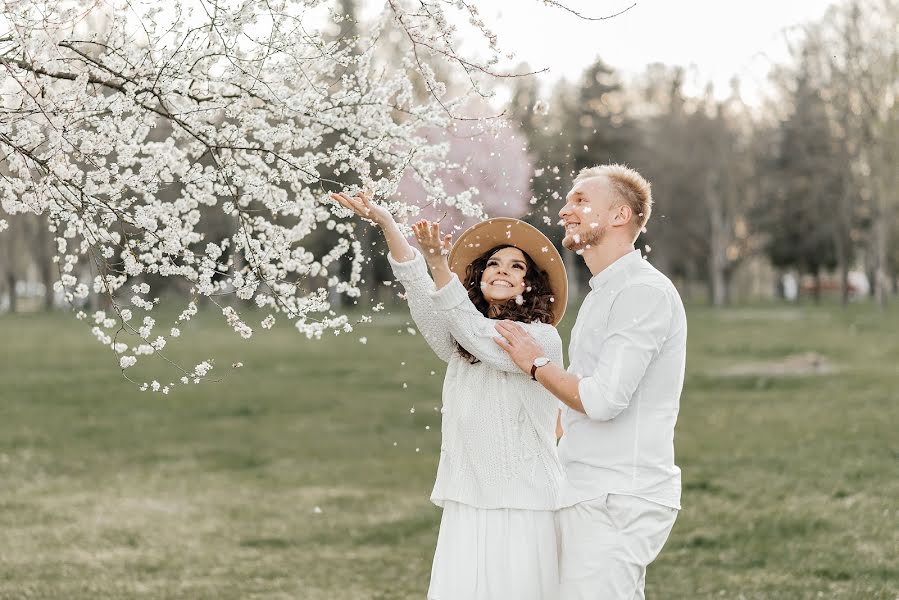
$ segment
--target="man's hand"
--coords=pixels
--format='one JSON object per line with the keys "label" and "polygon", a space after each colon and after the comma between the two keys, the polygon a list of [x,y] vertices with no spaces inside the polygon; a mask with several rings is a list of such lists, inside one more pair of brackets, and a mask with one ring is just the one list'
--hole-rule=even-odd
{"label": "man's hand", "polygon": [[518,323],[508,320],[498,321],[495,328],[502,338],[494,338],[495,342],[506,351],[518,367],[529,376],[534,359],[544,355],[544,351],[530,335]]}
{"label": "man's hand", "polygon": [[[524,329],[517,322],[505,320],[497,323],[494,328],[501,334],[502,338],[494,338],[495,342],[506,351],[518,367],[529,375],[535,358],[544,356],[544,351]],[[551,362],[538,370],[540,384],[557,398],[570,407],[582,413],[586,413],[579,395],[579,385],[580,379],[578,375],[566,372],[562,365]]]}

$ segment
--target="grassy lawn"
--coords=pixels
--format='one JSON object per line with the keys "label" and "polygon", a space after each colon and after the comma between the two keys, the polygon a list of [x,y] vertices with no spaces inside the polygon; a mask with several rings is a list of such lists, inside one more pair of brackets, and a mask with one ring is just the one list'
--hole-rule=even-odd
{"label": "grassy lawn", "polygon": [[[169,396],[142,394],[120,377],[114,357],[93,340],[85,326],[67,315],[0,316],[0,598],[107,599],[424,599],[440,511],[428,502],[439,448],[439,400],[443,371],[420,337],[406,333],[404,311],[395,309],[393,318],[348,334],[311,343],[291,329],[276,329],[248,343],[205,314],[183,343],[210,347],[221,364],[240,359],[246,366],[220,383],[200,385]],[[649,571],[647,597],[661,599],[730,598],[757,599],[858,598],[896,600],[899,587],[899,309],[883,315],[871,307],[762,307],[721,310],[691,307],[688,374],[675,443],[684,478],[683,510],[665,550]],[[834,370],[825,374],[767,375],[763,363],[810,351],[820,353]],[[173,355],[203,358],[206,351],[174,345]],[[758,372],[722,376],[728,369],[751,363]],[[574,310],[562,328],[566,340]]]}

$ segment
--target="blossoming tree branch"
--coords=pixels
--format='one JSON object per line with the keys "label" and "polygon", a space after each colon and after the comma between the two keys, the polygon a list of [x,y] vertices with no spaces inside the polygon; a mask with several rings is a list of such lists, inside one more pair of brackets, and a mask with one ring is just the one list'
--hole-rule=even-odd
{"label": "blossoming tree branch", "polygon": [[[162,358],[177,372],[170,383],[138,382],[142,388],[163,391],[209,377],[212,358],[189,369],[167,359],[164,349],[196,312],[200,296],[219,307],[227,325],[247,339],[257,326],[222,297],[231,295],[262,310],[261,328],[271,328],[277,318],[289,319],[306,337],[317,338],[327,331],[351,331],[350,319],[330,309],[329,291],[357,299],[365,248],[355,239],[353,222],[341,207],[327,200],[328,192],[368,190],[381,199],[392,199],[401,179],[409,173],[425,193],[417,203],[387,201],[390,212],[414,216],[422,205],[453,206],[475,219],[485,216],[473,190],[447,194],[439,174],[454,167],[446,158],[447,144],[430,142],[422,132],[450,127],[467,95],[482,94],[492,78],[522,75],[500,71],[497,40],[478,15],[475,1],[387,0],[377,18],[356,36],[337,36],[347,17],[326,0],[176,0],[166,5],[118,0],[5,1],[0,21],[0,59],[2,103],[0,110],[0,198],[6,215],[45,214],[57,246],[58,290],[75,306],[93,293],[107,296],[108,310],[76,315],[91,322],[93,335],[116,354],[124,375],[143,356]],[[150,282],[177,277],[188,291],[175,321],[164,325],[151,316],[159,301]],[[459,53],[457,28],[461,24],[483,37],[487,52],[476,58]],[[321,227],[333,232],[329,249],[316,255],[303,242]],[[468,93],[451,98],[439,73],[466,76]],[[227,222],[229,234],[210,239],[203,227],[210,219]],[[353,266],[345,276],[336,267],[342,256]]]}

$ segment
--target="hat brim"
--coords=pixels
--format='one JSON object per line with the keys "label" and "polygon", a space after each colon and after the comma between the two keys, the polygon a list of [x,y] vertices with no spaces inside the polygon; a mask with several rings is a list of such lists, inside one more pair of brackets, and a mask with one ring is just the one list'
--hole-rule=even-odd
{"label": "hat brim", "polygon": [[558,325],[564,315],[568,299],[568,283],[566,270],[561,256],[553,244],[540,230],[522,220],[506,217],[496,217],[477,224],[466,230],[456,241],[450,251],[448,258],[449,267],[464,283],[467,268],[476,258],[491,249],[501,245],[512,245],[529,255],[536,265],[547,274],[554,299],[552,308],[553,318],[553,325]]}

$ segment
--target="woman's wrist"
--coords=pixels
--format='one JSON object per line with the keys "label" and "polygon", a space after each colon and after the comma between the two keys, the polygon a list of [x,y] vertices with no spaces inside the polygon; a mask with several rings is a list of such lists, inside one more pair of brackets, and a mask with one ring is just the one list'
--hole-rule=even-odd
{"label": "woman's wrist", "polygon": [[390,253],[397,262],[405,262],[415,259],[414,251],[400,230],[398,224],[392,219],[380,226]]}
{"label": "woman's wrist", "polygon": [[435,258],[430,261],[426,261],[429,267],[437,289],[440,289],[452,281],[452,273],[449,267],[445,256],[442,255]]}
{"label": "woman's wrist", "polygon": [[444,260],[444,263],[429,264],[429,269],[434,280],[439,283],[438,287],[441,287],[447,283],[452,279],[453,274]]}
{"label": "woman's wrist", "polygon": [[449,270],[447,259],[442,253],[438,254],[439,250],[434,250],[432,255],[430,251],[425,257],[426,262],[431,269],[442,269]]}
{"label": "woman's wrist", "polygon": [[384,217],[373,222],[386,233],[388,229],[389,230],[394,228],[398,229],[398,225],[392,215],[388,214]]}

